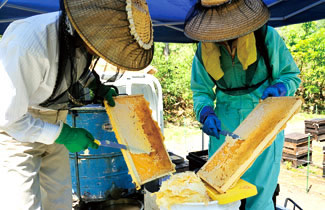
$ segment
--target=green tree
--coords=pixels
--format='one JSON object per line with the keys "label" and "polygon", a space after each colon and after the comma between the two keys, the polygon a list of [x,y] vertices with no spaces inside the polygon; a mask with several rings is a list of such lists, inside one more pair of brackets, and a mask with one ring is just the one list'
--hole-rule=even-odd
{"label": "green tree", "polygon": [[196,50],[196,44],[157,43],[155,43],[155,52],[153,61],[152,65],[158,69],[158,71],[155,75],[159,80],[161,84],[163,90],[163,94],[164,116],[166,121],[171,123],[182,124],[183,122],[183,118],[193,118],[193,109],[192,93],[190,89],[191,68],[192,62],[193,57]]}
{"label": "green tree", "polygon": [[325,47],[325,21],[316,22],[309,22],[280,28],[279,30],[294,58],[301,72],[300,77],[302,82],[298,91],[297,94],[303,97],[305,101],[303,107],[305,111],[309,111],[313,113],[317,112],[320,113],[325,113],[325,106],[324,102],[325,96]]}

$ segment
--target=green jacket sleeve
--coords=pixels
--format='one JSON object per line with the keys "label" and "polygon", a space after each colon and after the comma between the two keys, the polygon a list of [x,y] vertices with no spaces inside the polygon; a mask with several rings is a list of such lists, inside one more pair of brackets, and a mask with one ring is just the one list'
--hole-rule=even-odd
{"label": "green jacket sleeve", "polygon": [[200,114],[201,111],[204,106],[210,106],[214,108],[214,101],[216,97],[213,87],[214,88],[215,84],[208,74],[203,65],[201,61],[201,46],[199,43],[197,51],[193,59],[192,67],[191,84],[191,89],[193,93],[193,95],[194,111],[196,115],[196,119],[199,120]]}
{"label": "green jacket sleeve", "polygon": [[270,60],[270,64],[272,68],[272,74],[273,78],[272,85],[280,82],[284,83],[287,89],[287,95],[292,97],[299,86],[301,81],[298,76],[300,71],[295,63],[292,56],[281,37],[275,29],[269,26],[267,31],[266,40],[266,44],[268,51],[268,55]]}

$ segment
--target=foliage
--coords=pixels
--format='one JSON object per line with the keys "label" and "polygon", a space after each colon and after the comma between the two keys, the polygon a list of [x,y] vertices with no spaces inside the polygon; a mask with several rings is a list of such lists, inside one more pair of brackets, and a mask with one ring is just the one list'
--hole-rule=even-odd
{"label": "foliage", "polygon": [[288,161],[285,161],[285,165],[287,170],[291,170],[292,168],[292,162]]}
{"label": "foliage", "polygon": [[196,44],[177,44],[173,43],[169,44],[165,43],[155,43],[155,55],[153,60],[152,65],[158,69],[158,72],[154,75],[157,77],[161,84],[163,91],[164,119],[168,122],[181,125],[184,124],[183,118],[192,118],[194,122],[193,108],[192,93],[190,89],[191,67],[193,57],[196,50]]}
{"label": "foliage", "polygon": [[279,31],[285,41],[287,46],[291,52],[301,72],[300,77],[302,82],[297,92],[297,95],[302,96],[305,101],[303,108],[306,111],[312,113],[318,113],[325,114],[325,106],[324,102],[325,96],[325,58],[325,21],[318,21],[316,22],[309,22],[290,26],[282,27]]}

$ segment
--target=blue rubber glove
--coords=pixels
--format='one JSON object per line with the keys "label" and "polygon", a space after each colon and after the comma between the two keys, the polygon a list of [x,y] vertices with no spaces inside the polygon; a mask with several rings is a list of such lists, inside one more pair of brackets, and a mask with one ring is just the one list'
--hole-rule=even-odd
{"label": "blue rubber glove", "polygon": [[262,99],[264,100],[265,99],[268,97],[272,96],[273,97],[286,96],[287,92],[286,85],[285,87],[284,83],[277,83],[275,84],[270,86],[265,89],[261,98]]}
{"label": "blue rubber glove", "polygon": [[203,129],[202,127],[203,132],[207,134],[216,137],[218,140],[220,136],[219,133],[221,129],[221,122],[217,117],[214,112],[213,108],[209,106],[206,106],[201,110],[200,115],[200,121],[203,125]]}

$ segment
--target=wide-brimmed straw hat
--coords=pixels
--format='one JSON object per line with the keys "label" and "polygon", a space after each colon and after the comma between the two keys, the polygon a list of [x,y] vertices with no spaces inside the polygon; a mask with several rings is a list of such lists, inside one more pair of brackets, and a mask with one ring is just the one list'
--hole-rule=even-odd
{"label": "wide-brimmed straw hat", "polygon": [[152,24],[147,4],[145,0],[64,0],[64,6],[70,21],[80,36],[92,51],[108,62],[122,69],[131,70],[139,70],[148,66],[152,60],[153,56],[153,33]]}
{"label": "wide-brimmed straw hat", "polygon": [[243,36],[256,30],[262,26],[268,21],[270,14],[266,5],[260,0],[201,0],[190,13],[187,18],[185,25],[185,35],[190,38],[198,41],[213,42],[219,42],[234,39]]}

